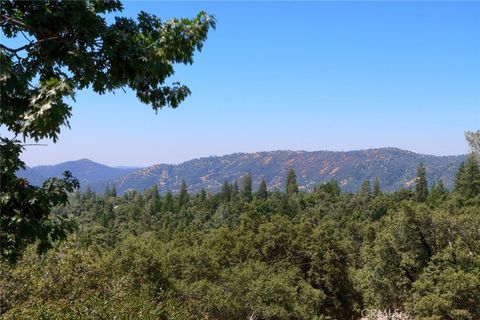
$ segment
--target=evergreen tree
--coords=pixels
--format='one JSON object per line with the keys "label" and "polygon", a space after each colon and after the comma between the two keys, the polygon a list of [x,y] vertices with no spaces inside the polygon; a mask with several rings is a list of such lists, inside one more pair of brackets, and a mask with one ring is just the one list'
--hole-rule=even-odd
{"label": "evergreen tree", "polygon": [[293,168],[288,171],[288,172],[286,180],[286,194],[290,196],[291,195],[298,192],[299,191],[298,187],[296,174],[294,169]]}
{"label": "evergreen tree", "polygon": [[467,131],[465,134],[467,141],[469,144],[471,148],[472,153],[477,157],[477,160],[480,160],[480,130],[475,131],[477,132]]}
{"label": "evergreen tree", "polygon": [[341,188],[337,180],[331,180],[318,186],[316,186],[315,191],[317,193],[322,193],[330,195],[335,197],[340,196],[341,192]]}
{"label": "evergreen tree", "polygon": [[221,195],[222,200],[226,202],[229,202],[231,199],[232,193],[232,189],[230,185],[227,180],[225,180],[222,186]]}
{"label": "evergreen tree", "polygon": [[185,180],[182,180],[181,184],[180,191],[178,198],[179,207],[183,207],[184,206],[188,203],[189,199],[189,195],[187,190],[187,186]]}
{"label": "evergreen tree", "polygon": [[448,193],[448,191],[444,185],[443,181],[439,180],[438,182],[433,184],[431,188],[428,196],[427,201],[432,204],[436,204],[441,201],[445,200],[446,197]]}
{"label": "evergreen tree", "polygon": [[110,193],[110,196],[115,198],[116,196],[117,198],[117,192],[116,187],[113,183]]}
{"label": "evergreen tree", "polygon": [[110,184],[107,184],[105,188],[104,197],[107,198],[116,197],[117,195],[117,193],[115,185],[112,185],[110,188]]}
{"label": "evergreen tree", "polygon": [[268,196],[267,186],[265,181],[266,180],[262,179],[257,192],[257,197],[261,199],[266,199]]}
{"label": "evergreen tree", "polygon": [[82,196],[84,200],[85,199],[92,199],[96,197],[96,196],[95,192],[91,189],[90,185],[88,185],[85,192],[84,192]]}
{"label": "evergreen tree", "polygon": [[373,188],[373,196],[376,197],[380,195],[381,193],[379,182],[379,181],[378,177],[375,177]]}
{"label": "evergreen tree", "polygon": [[428,182],[426,176],[426,169],[423,163],[418,166],[417,171],[417,176],[415,182],[415,196],[417,201],[419,202],[423,202],[427,199],[428,195]]}
{"label": "evergreen tree", "polygon": [[154,214],[160,211],[161,209],[161,201],[159,193],[157,184],[154,184],[151,189],[150,193],[151,195],[151,199],[150,210],[151,214]]}
{"label": "evergreen tree", "polygon": [[249,173],[245,175],[242,180],[242,198],[246,201],[251,201],[252,199],[252,178],[250,173]]}
{"label": "evergreen tree", "polygon": [[455,183],[455,190],[467,199],[480,195],[480,171],[478,163],[473,153],[471,153],[468,157],[466,161],[459,168],[456,176]]}
{"label": "evergreen tree", "polygon": [[363,197],[364,198],[368,199],[371,197],[372,193],[371,186],[370,187],[370,182],[369,180],[365,180],[362,184],[359,191],[359,196]]}
{"label": "evergreen tree", "polygon": [[200,191],[199,196],[200,194],[200,199],[203,203],[206,200],[207,194],[206,190],[203,187]]}
{"label": "evergreen tree", "polygon": [[236,199],[234,198],[238,197],[239,191],[238,183],[236,179],[232,185],[231,190],[231,199]]}
{"label": "evergreen tree", "polygon": [[172,192],[169,190],[166,194],[163,200],[163,210],[167,212],[174,212],[175,210],[175,205]]}
{"label": "evergreen tree", "polygon": [[443,180],[440,179],[437,183],[435,189],[436,192],[439,193],[444,194],[448,193],[448,189],[444,186],[444,184]]}
{"label": "evergreen tree", "polygon": [[110,194],[111,192],[109,184],[106,184],[104,193],[104,197],[106,198],[110,197]]}

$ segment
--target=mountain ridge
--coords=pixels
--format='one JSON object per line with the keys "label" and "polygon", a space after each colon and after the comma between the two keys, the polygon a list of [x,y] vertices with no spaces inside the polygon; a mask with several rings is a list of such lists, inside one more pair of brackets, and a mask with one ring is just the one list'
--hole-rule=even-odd
{"label": "mountain ridge", "polygon": [[310,190],[316,185],[333,179],[338,181],[344,190],[355,191],[364,180],[372,180],[377,176],[384,191],[392,191],[402,187],[412,188],[417,166],[423,162],[427,169],[427,175],[431,183],[442,179],[448,188],[452,188],[455,173],[461,162],[465,160],[466,155],[457,155],[445,156],[427,155],[392,147],[344,151],[323,151],[285,150],[261,151],[252,153],[240,152],[219,156],[202,157],[185,161],[178,164],[157,164],[141,168],[111,167],[86,159],[63,162],[55,165],[31,167],[19,173],[35,185],[50,176],[57,176],[67,169],[79,179],[83,188],[89,186],[98,192],[103,192],[107,184],[116,186],[119,193],[134,190],[141,191],[157,184],[161,193],[169,191],[178,192],[182,180],[186,181],[190,192],[199,192],[202,188],[212,192],[218,191],[225,180],[230,181],[239,180],[248,172],[252,174],[255,189],[264,177],[270,190],[283,188],[285,174],[291,167],[296,170],[300,189]]}
{"label": "mountain ridge", "polygon": [[[376,148],[372,148],[351,150],[342,151],[324,150],[313,150],[315,151],[301,150],[279,149],[267,151],[245,152],[239,152],[229,153],[221,155],[213,155],[200,157],[187,160],[177,163],[160,163],[151,165],[151,166],[160,165],[180,165],[190,161],[207,159],[212,158],[216,158],[230,156],[250,154],[265,153],[287,152],[294,153],[315,153],[319,152],[332,153],[350,153],[367,151],[378,150],[386,150],[399,151],[427,157],[465,157],[467,154],[451,155],[441,155],[425,154],[403,149],[395,147],[380,147]],[[114,166],[117,167],[124,167],[122,166]]]}
{"label": "mountain ridge", "polygon": [[203,156],[179,162],[180,163],[158,163],[146,166],[134,165],[107,165],[88,158],[83,158],[75,160],[70,160],[52,164],[45,164],[30,166],[26,166],[27,168],[50,167],[73,162],[87,161],[111,168],[128,169],[140,169],[152,166],[161,165],[180,165],[190,161],[207,159],[212,158],[216,158],[229,156],[250,154],[263,153],[288,152],[295,153],[313,153],[317,152],[340,153],[347,153],[368,151],[377,150],[386,150],[399,151],[427,157],[465,157],[467,154],[449,155],[442,155],[426,154],[412,151],[395,147],[376,147],[378,148],[373,148],[350,150],[316,150],[312,151],[304,150],[279,149],[266,151],[244,152],[238,152],[216,155]]}
{"label": "mountain ridge", "polygon": [[118,168],[112,167],[84,158],[80,159],[63,162],[53,165],[43,165],[31,167],[26,167],[25,170],[19,170],[18,174],[19,176],[27,179],[31,184],[38,185],[50,177],[60,177],[64,171],[69,171],[79,180],[82,187],[90,186],[97,190],[104,189],[106,184],[111,182],[111,181],[134,170],[135,169]]}

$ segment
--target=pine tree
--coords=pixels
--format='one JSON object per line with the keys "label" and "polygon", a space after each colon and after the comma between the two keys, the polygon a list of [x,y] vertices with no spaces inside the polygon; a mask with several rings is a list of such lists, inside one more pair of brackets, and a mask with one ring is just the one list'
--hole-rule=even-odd
{"label": "pine tree", "polygon": [[203,202],[205,202],[207,197],[207,193],[205,189],[203,187],[200,191],[199,196],[200,196],[200,200]]}
{"label": "pine tree", "polygon": [[161,202],[157,184],[154,184],[151,189],[151,204],[150,206],[151,210],[151,214],[154,214],[160,211],[161,209]]}
{"label": "pine tree", "polygon": [[117,193],[116,186],[114,185],[112,185],[110,196],[113,197],[117,197]]}
{"label": "pine tree", "polygon": [[436,186],[435,190],[439,193],[446,193],[444,194],[448,193],[448,189],[444,186],[444,184],[443,180],[439,180],[436,185]]}
{"label": "pine tree", "polygon": [[462,163],[458,170],[456,177],[455,184],[455,190],[467,199],[480,195],[480,171],[478,163],[473,153],[471,153],[467,159],[466,162]]}
{"label": "pine tree", "polygon": [[235,180],[231,187],[231,198],[232,200],[236,198],[237,197],[239,193],[239,189],[237,180]]}
{"label": "pine tree", "polygon": [[181,185],[180,191],[178,199],[179,207],[183,207],[184,206],[188,203],[189,199],[189,195],[187,190],[187,186],[185,180],[182,180]]}
{"label": "pine tree", "polygon": [[415,186],[415,196],[417,201],[419,202],[423,202],[427,199],[428,195],[428,182],[426,176],[426,169],[423,163],[418,166],[417,170],[417,174]]}
{"label": "pine tree", "polygon": [[370,182],[369,180],[365,180],[362,184],[359,191],[359,195],[362,197],[366,198],[370,198],[372,194],[371,185],[370,187]]}
{"label": "pine tree", "polygon": [[106,184],[104,193],[104,197],[106,198],[110,197],[111,190],[110,189],[109,184]]}
{"label": "pine tree", "polygon": [[228,202],[231,200],[232,193],[232,189],[230,185],[227,180],[225,180],[222,187],[221,193],[221,197],[223,201]]}
{"label": "pine tree", "polygon": [[376,197],[380,195],[381,193],[379,182],[379,181],[378,177],[375,177],[373,188],[373,196]]}
{"label": "pine tree", "polygon": [[163,203],[163,210],[167,212],[174,212],[175,210],[175,205],[172,192],[169,190],[166,194]]}
{"label": "pine tree", "polygon": [[444,180],[439,180],[438,182],[433,184],[430,190],[427,201],[430,203],[434,204],[445,199],[448,193],[448,191],[445,187],[443,181]]}
{"label": "pine tree", "polygon": [[286,192],[289,196],[299,191],[298,187],[296,174],[294,169],[293,168],[288,171],[286,182]]}
{"label": "pine tree", "polygon": [[252,199],[252,178],[250,172],[243,177],[242,184],[242,198],[246,201],[251,201]]}
{"label": "pine tree", "polygon": [[85,192],[83,194],[83,198],[86,199],[92,199],[96,197],[96,193],[91,189],[90,185],[88,185]]}
{"label": "pine tree", "polygon": [[105,198],[116,197],[117,195],[117,193],[115,185],[111,185],[113,186],[111,188],[109,184],[107,184],[105,188],[104,196]]}
{"label": "pine tree", "polygon": [[268,196],[267,186],[265,181],[266,180],[262,179],[257,192],[257,197],[261,199],[266,199]]}

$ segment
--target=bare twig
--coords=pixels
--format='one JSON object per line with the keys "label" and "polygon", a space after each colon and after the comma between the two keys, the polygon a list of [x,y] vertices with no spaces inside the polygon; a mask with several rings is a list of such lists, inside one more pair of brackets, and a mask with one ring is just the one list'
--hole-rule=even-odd
{"label": "bare twig", "polygon": [[23,146],[49,146],[46,144],[41,144],[36,143],[32,144],[20,144]]}
{"label": "bare twig", "polygon": [[21,31],[20,29],[20,32],[27,41],[29,41],[29,43],[33,43],[33,40],[28,38],[22,29]]}
{"label": "bare twig", "polygon": [[38,40],[37,42],[32,42],[30,43],[15,49],[8,49],[12,52],[15,53],[29,48],[30,47],[37,45],[46,41],[53,40],[61,38],[61,36],[55,36],[53,37],[47,38]]}

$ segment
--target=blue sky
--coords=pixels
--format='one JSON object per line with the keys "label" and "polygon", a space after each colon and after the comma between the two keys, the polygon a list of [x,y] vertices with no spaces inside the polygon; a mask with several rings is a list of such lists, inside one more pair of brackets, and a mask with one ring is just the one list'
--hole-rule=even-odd
{"label": "blue sky", "polygon": [[176,78],[191,88],[193,94],[177,110],[165,109],[156,114],[149,106],[141,104],[130,91],[98,96],[88,91],[78,93],[71,120],[71,130],[64,128],[56,145],[48,141],[48,147],[29,147],[23,157],[27,165],[50,164],[82,158],[87,158],[110,165],[147,165],[159,163],[176,163],[199,157],[232,153],[283,149],[300,150],[351,150],[391,146],[426,154],[446,155],[466,153],[468,149],[463,131],[480,129],[480,2],[175,2],[125,2],[123,15],[135,16],[141,9],[164,18],[185,16],[192,17],[201,9],[217,17],[217,29],[211,32],[202,52],[197,54],[193,66],[178,66]]}

